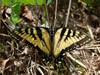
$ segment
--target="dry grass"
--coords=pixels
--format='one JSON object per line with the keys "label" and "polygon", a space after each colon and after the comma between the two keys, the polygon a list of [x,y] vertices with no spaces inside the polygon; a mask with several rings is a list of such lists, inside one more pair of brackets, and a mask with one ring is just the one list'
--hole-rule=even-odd
{"label": "dry grass", "polygon": [[[38,54],[38,52],[35,48],[28,44],[27,44],[25,40],[21,40],[21,41],[15,39],[9,34],[11,34],[3,22],[3,20],[0,26],[0,74],[3,75],[57,75],[59,74],[57,70],[54,70],[53,63],[49,63],[43,62],[41,58]],[[76,10],[82,10],[80,9],[75,10],[74,8],[73,8],[71,13],[69,14],[73,15],[75,14],[74,11],[81,15],[80,17],[82,20],[83,21],[77,20],[75,20],[76,18],[73,19],[73,16],[70,20],[69,18],[70,23],[69,21],[70,26],[74,28],[73,23],[73,21],[76,26],[75,27],[75,28],[84,30],[85,32],[89,31],[90,35],[93,40],[92,42],[86,45],[81,47],[82,48],[77,48],[77,49],[70,52],[66,52],[66,56],[64,58],[65,63],[64,65],[64,69],[61,69],[61,75],[100,75],[100,39],[98,35],[97,36],[96,28],[94,28],[90,25],[89,24],[85,19],[82,12],[80,13]],[[66,14],[64,9],[63,8],[63,12],[58,10],[58,16],[62,16],[63,13]],[[57,24],[59,24],[59,21],[56,21]],[[83,25],[84,23],[83,24],[84,20],[86,25]],[[47,16],[52,18],[49,19],[52,19],[53,18],[50,16]],[[52,15],[53,13],[49,14]],[[60,19],[58,18],[57,18],[58,20]],[[24,22],[23,25],[25,24]],[[50,10],[50,7],[49,8]]]}

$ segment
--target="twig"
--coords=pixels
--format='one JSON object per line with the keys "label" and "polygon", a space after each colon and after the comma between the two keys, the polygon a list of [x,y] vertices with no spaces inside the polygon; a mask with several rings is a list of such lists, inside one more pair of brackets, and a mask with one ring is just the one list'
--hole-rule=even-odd
{"label": "twig", "polygon": [[92,47],[87,48],[83,47],[85,48],[77,48],[77,50],[83,50],[83,49],[87,50],[91,49],[92,50],[100,48],[98,47],[99,48],[94,47],[90,48]]}
{"label": "twig", "polygon": [[88,29],[92,39],[94,40],[94,37],[93,32],[90,26],[87,24]]}
{"label": "twig", "polygon": [[99,50],[100,46],[100,44],[93,44],[89,45],[83,46],[79,48],[75,48],[78,50],[83,49],[94,49],[92,50],[97,49]]}
{"label": "twig", "polygon": [[68,57],[72,59],[74,61],[79,64],[83,67],[86,68],[86,66],[82,63],[74,58],[68,53],[66,53]]}
{"label": "twig", "polygon": [[2,17],[1,10],[1,0],[0,1],[0,30],[1,28],[1,21]]}
{"label": "twig", "polygon": [[[28,69],[32,70],[32,68],[36,68],[37,68],[38,72],[39,70],[42,75],[43,75],[43,73],[40,67],[41,66],[44,70],[48,72],[48,68],[47,70],[46,67],[43,66],[32,61],[31,62],[31,67]],[[34,72],[36,72],[35,69],[34,70]]]}
{"label": "twig", "polygon": [[10,39],[10,36],[6,34],[0,33],[0,36],[9,37]]}
{"label": "twig", "polygon": [[48,25],[51,29],[51,25],[49,21],[48,11],[47,7],[46,0],[45,1],[45,3],[46,15],[48,23]]}
{"label": "twig", "polygon": [[9,30],[9,31],[13,31],[15,28],[15,26],[11,23],[9,19],[3,20],[2,18],[2,21],[4,24]]}
{"label": "twig", "polygon": [[65,26],[66,28],[68,23],[70,12],[71,4],[72,0],[69,0],[68,12],[67,13]]}
{"label": "twig", "polygon": [[98,52],[100,53],[100,47],[97,47]]}
{"label": "twig", "polygon": [[54,23],[54,27],[55,29],[56,22],[57,12],[57,8],[58,0],[56,0],[55,12],[55,16]]}

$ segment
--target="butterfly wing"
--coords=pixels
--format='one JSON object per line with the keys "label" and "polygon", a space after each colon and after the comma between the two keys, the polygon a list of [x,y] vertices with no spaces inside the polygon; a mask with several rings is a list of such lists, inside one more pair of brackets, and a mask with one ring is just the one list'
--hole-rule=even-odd
{"label": "butterfly wing", "polygon": [[54,36],[54,44],[53,53],[55,57],[55,62],[57,63],[61,63],[58,61],[61,61],[63,56],[66,51],[69,51],[81,46],[89,42],[90,42],[90,38],[86,35],[81,33],[81,32],[71,30],[67,28],[61,28],[57,30]]}
{"label": "butterfly wing", "polygon": [[[32,27],[34,28],[28,28],[16,30],[15,33],[22,38],[26,40],[33,45],[35,46],[33,47],[36,47],[39,53],[42,57],[42,58],[46,59],[45,58],[48,58],[45,56],[49,56],[51,52],[50,40],[50,36],[49,33],[46,28]],[[48,60],[49,59],[47,59],[47,60]]]}

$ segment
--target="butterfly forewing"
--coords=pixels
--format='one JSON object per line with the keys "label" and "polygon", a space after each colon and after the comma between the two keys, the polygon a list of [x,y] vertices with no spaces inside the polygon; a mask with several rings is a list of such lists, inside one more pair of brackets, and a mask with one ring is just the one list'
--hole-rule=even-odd
{"label": "butterfly forewing", "polygon": [[51,51],[50,38],[49,34],[45,28],[41,28],[35,27],[36,28],[32,27],[34,28],[28,28],[17,30],[15,32],[17,35],[26,40],[30,43],[33,44],[34,47],[38,47],[42,52],[48,56],[50,55]]}
{"label": "butterfly forewing", "polygon": [[90,40],[90,38],[86,35],[78,31],[76,31],[66,28],[62,28],[58,29],[55,33],[54,38],[54,44],[53,53],[56,58],[58,58],[64,55],[62,54],[66,52],[66,51],[70,51],[85,44],[89,42]]}

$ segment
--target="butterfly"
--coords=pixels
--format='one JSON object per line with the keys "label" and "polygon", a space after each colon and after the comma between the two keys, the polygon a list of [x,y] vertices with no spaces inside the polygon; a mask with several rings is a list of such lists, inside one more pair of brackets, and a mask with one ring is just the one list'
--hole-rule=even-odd
{"label": "butterfly", "polygon": [[47,62],[52,60],[53,61],[56,63],[61,63],[63,61],[63,57],[64,57],[66,52],[73,50],[85,44],[90,42],[91,40],[87,35],[81,32],[77,31],[67,28],[57,28],[55,31],[51,29],[50,31],[49,28],[41,27],[27,27],[25,28],[24,28],[17,30],[14,31],[16,35],[17,35],[23,39],[27,40],[30,43],[37,49],[39,54],[43,60]]}

